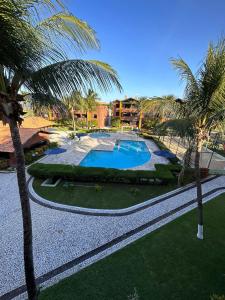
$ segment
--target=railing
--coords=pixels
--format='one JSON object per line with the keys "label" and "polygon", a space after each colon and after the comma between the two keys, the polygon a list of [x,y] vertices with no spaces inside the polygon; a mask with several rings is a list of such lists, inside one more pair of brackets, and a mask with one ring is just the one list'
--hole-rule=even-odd
{"label": "railing", "polygon": [[[203,148],[200,154],[200,166],[201,168],[205,168],[217,170],[221,170],[225,169],[225,157],[224,157],[213,151],[204,147]],[[185,153],[188,148],[188,144],[186,140],[175,136],[162,136],[158,138],[172,151],[170,152],[172,152],[177,155],[178,158],[182,160]],[[194,150],[191,156],[191,165],[194,167],[195,154]]]}

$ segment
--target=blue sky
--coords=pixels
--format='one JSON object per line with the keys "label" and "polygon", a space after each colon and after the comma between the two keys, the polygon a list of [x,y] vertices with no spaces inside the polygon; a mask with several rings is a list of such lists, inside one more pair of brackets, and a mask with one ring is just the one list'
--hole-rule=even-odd
{"label": "blue sky", "polygon": [[[187,61],[194,71],[199,67],[207,49],[209,41],[215,41],[225,33],[225,0],[67,0],[65,2],[69,10],[78,17],[88,22],[96,32],[101,44],[101,51],[90,51],[81,57],[85,59],[95,59],[102,60],[110,64],[116,69],[119,74],[120,80],[124,90],[121,94],[115,90],[110,93],[101,95],[102,100],[109,101],[116,98],[123,99],[125,95],[130,96],[157,96],[171,94],[181,97],[183,92],[183,87],[176,73],[173,69],[169,60],[172,57],[176,57],[180,56]],[[70,56],[77,57],[77,53],[70,53]]]}

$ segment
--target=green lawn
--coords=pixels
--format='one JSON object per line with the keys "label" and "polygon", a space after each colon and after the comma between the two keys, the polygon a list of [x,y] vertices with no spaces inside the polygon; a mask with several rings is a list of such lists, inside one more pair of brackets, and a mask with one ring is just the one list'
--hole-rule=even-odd
{"label": "green lawn", "polygon": [[191,299],[196,300],[208,300],[212,294],[225,294],[225,196],[223,195],[210,202],[204,206],[205,226],[205,238],[202,242],[196,238],[196,211],[192,211],[187,214],[104,259],[62,281],[56,285],[43,291],[40,296],[40,300],[126,300],[136,290],[139,296],[138,300],[187,300]]}
{"label": "green lawn", "polygon": [[41,196],[52,201],[57,202],[64,204],[91,208],[110,209],[114,209],[125,208],[131,206],[167,192],[172,190],[177,187],[174,185],[160,185],[156,186],[152,185],[142,185],[114,184],[106,184],[100,183],[96,189],[96,183],[80,183],[80,187],[78,182],[76,185],[72,186],[67,182],[63,181],[56,187],[42,187],[41,185],[42,181],[38,179],[35,179],[33,186],[36,192]]}

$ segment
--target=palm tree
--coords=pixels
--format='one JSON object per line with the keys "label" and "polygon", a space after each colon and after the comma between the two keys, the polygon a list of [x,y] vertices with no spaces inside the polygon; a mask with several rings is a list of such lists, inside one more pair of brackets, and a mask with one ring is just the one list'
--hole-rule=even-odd
{"label": "palm tree", "polygon": [[195,76],[193,73],[187,63],[182,59],[172,59],[172,64],[179,73],[181,79],[186,82],[186,86],[184,96],[184,101],[181,101],[181,107],[184,107],[183,111],[184,117],[189,119],[191,122],[195,132],[195,162],[196,180],[197,192],[198,214],[198,229],[197,236],[199,239],[203,239],[203,215],[202,194],[202,190],[200,176],[200,153],[202,149],[203,142],[208,138],[209,132],[223,122],[225,118],[225,108],[224,110],[225,102],[225,40],[221,39],[216,45],[210,44],[204,61]]}
{"label": "palm tree", "polygon": [[90,112],[96,109],[98,97],[97,93],[90,89],[89,89],[84,98],[84,108],[86,112],[87,129],[88,128],[89,130],[89,125],[91,120],[90,117]]}
{"label": "palm tree", "polygon": [[[170,135],[173,135],[178,136],[182,139],[185,140],[185,145],[187,142],[187,148],[184,154],[183,159],[182,169],[181,170],[178,177],[178,185],[179,187],[183,185],[185,172],[187,168],[191,167],[191,156],[194,149],[195,141],[195,131],[193,127],[193,125],[190,119],[179,118],[177,119],[171,119],[163,122],[159,124],[156,128],[156,132],[161,135],[163,132],[163,135],[167,134],[168,136],[168,130]],[[175,105],[177,106],[174,106],[176,112],[178,117],[180,115],[179,104]]]}
{"label": "palm tree", "polygon": [[72,96],[66,97],[63,101],[63,103],[66,108],[66,109],[70,114],[71,115],[73,131],[76,132],[76,128],[75,111],[77,110],[81,110],[81,112],[84,108],[84,100],[80,91],[75,91],[70,95]]}
{"label": "palm tree", "polygon": [[137,100],[139,100],[138,104],[139,118],[139,129],[141,129],[142,124],[143,114],[147,115],[151,115],[151,117],[160,121],[164,120],[166,116],[171,115],[172,109],[171,109],[173,106],[175,102],[175,97],[172,95],[166,95],[168,96],[154,97],[141,97]]}
{"label": "palm tree", "polygon": [[[114,86],[121,89],[116,73],[108,64],[97,61],[73,60],[68,60],[63,45],[72,45],[77,50],[83,51],[88,48],[98,48],[98,42],[93,31],[87,24],[69,13],[59,1],[43,0],[0,0],[0,37],[3,42],[0,47],[0,119],[5,123],[9,124],[11,134],[14,147],[17,164],[16,166],[23,221],[24,253],[25,278],[29,299],[37,299],[37,290],[34,273],[32,242],[32,225],[29,199],[26,182],[25,169],[24,154],[19,132],[19,126],[22,122],[24,113],[21,103],[24,97],[19,94],[21,88],[28,90],[33,96],[38,95],[39,99],[54,98],[62,98],[68,95],[74,90],[81,91],[97,86],[104,91],[108,91]],[[56,2],[59,6],[61,11],[55,13],[43,21],[37,13],[41,5],[44,10],[48,9],[48,14],[57,11]]]}

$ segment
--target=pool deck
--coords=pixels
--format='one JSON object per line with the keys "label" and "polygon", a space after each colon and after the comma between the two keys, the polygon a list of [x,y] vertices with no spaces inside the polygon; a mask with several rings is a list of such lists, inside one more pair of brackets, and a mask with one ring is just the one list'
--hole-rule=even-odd
{"label": "pool deck", "polygon": [[89,136],[84,136],[78,141],[70,140],[66,138],[62,139],[59,133],[58,137],[62,147],[68,150],[64,153],[53,155],[49,155],[45,157],[41,160],[42,163],[65,164],[79,165],[84,158],[90,150],[109,151],[113,151],[114,146],[117,140],[125,140],[144,141],[146,144],[151,154],[151,159],[146,163],[142,165],[135,167],[129,169],[138,170],[153,170],[155,169],[154,165],[157,163],[168,164],[168,159],[158,156],[153,153],[155,151],[159,149],[154,142],[150,140],[144,139],[138,136],[132,132],[127,133],[110,133],[110,138],[93,138]]}

